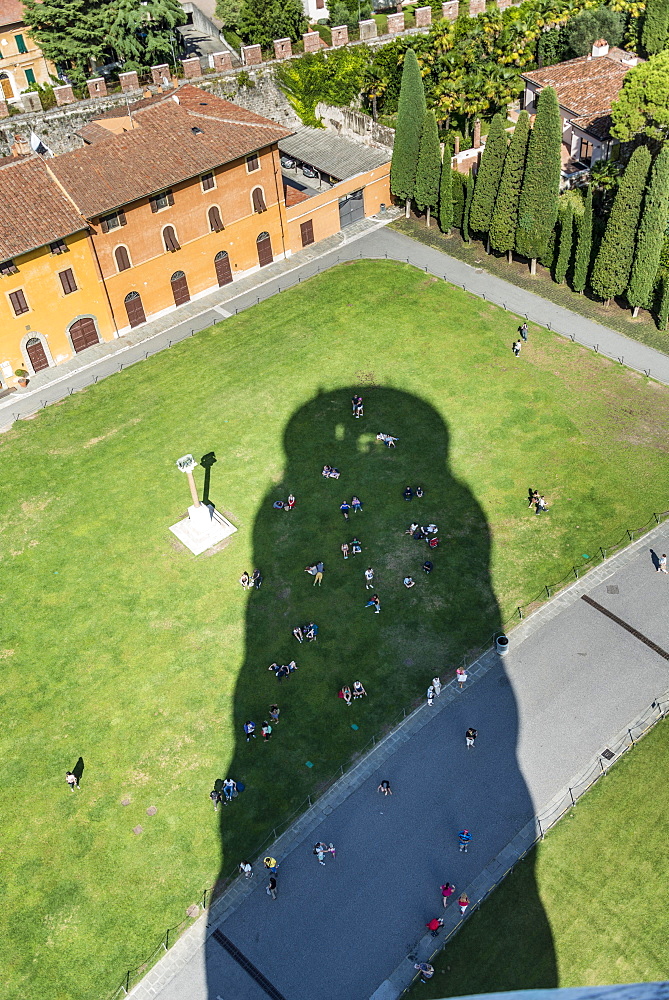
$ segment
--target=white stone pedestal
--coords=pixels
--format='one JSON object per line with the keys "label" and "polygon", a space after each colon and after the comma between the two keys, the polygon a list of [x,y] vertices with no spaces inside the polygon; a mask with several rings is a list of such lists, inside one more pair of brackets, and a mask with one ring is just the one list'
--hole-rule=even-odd
{"label": "white stone pedestal", "polygon": [[191,505],[188,509],[189,516],[169,528],[176,536],[193,554],[198,555],[217,544],[235,532],[238,529],[210,505],[202,504],[198,507]]}

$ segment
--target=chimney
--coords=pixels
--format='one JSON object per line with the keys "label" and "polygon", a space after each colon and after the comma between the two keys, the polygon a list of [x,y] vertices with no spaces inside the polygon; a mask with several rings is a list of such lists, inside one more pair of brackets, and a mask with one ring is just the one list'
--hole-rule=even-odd
{"label": "chimney", "polygon": [[607,55],[609,51],[609,44],[604,38],[594,41],[592,48],[592,57],[598,57]]}

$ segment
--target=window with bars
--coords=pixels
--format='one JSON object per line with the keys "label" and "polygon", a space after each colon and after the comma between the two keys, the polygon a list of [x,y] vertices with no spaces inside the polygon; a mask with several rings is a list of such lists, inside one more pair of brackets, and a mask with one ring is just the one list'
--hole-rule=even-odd
{"label": "window with bars", "polygon": [[149,199],[152,213],[155,213],[170,206],[174,206],[174,199],[172,189],[167,189],[167,190],[153,196]]}
{"label": "window with bars", "polygon": [[23,290],[20,289],[13,292],[9,293],[9,297],[15,316],[19,316],[29,311],[29,308]]}
{"label": "window with bars", "polygon": [[165,248],[168,252],[174,252],[181,249],[174,227],[167,225],[163,231],[163,237]]}
{"label": "window with bars", "polygon": [[221,232],[224,228],[218,206],[211,206],[208,212],[209,225],[212,232]]}
{"label": "window with bars", "polygon": [[8,260],[1,264],[0,265],[0,275],[6,276],[18,273],[18,269],[15,264],[13,260]]}
{"label": "window with bars", "polygon": [[214,176],[213,171],[205,174],[201,177],[202,188],[204,192],[214,189],[216,185]]}
{"label": "window with bars", "polygon": [[69,252],[69,249],[66,244],[64,240],[60,239],[55,241],[50,244],[50,250],[52,255],[57,255]]}
{"label": "window with bars", "polygon": [[126,219],[125,214],[121,208],[115,212],[103,216],[100,220],[101,231],[104,233],[111,231],[126,225]]}
{"label": "window with bars", "polygon": [[77,286],[73,271],[71,268],[70,268],[58,273],[64,294],[69,294],[77,290]]}
{"label": "window with bars", "polygon": [[262,189],[258,187],[253,189],[252,194],[252,200],[253,208],[255,213],[262,213],[266,211],[266,206]]}
{"label": "window with bars", "polygon": [[252,154],[246,158],[247,172],[253,172],[260,169],[260,165],[259,158],[257,154]]}
{"label": "window with bars", "polygon": [[131,263],[128,251],[125,246],[118,246],[114,252],[118,272],[126,270],[131,267]]}

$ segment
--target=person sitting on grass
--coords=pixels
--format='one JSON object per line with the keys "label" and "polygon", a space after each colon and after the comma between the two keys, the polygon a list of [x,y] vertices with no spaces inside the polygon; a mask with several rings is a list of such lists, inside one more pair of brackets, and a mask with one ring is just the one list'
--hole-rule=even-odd
{"label": "person sitting on grass", "polygon": [[352,506],[353,512],[362,512],[362,504],[357,496],[353,496],[351,504]]}
{"label": "person sitting on grass", "polygon": [[409,528],[405,531],[405,534],[413,535],[415,531],[420,527],[417,523],[412,523]]}
{"label": "person sitting on grass", "polygon": [[410,486],[407,486],[403,492],[403,497],[405,501],[411,501],[413,497],[413,492]]}
{"label": "person sitting on grass", "polygon": [[329,477],[332,470],[330,466],[326,464],[326,465],[323,466],[322,472],[322,476],[327,478]]}
{"label": "person sitting on grass", "polygon": [[310,623],[303,628],[304,637],[309,641],[316,641],[318,634],[318,626],[314,623]]}
{"label": "person sitting on grass", "polygon": [[361,544],[357,538],[353,538],[351,545],[352,553],[354,555],[361,553]]}
{"label": "person sitting on grass", "polygon": [[291,660],[287,666],[288,672],[291,673],[297,670],[297,666],[296,661],[292,660]]}
{"label": "person sitting on grass", "polygon": [[424,494],[422,487],[418,486],[415,491],[415,496],[418,498],[422,498]]}
{"label": "person sitting on grass", "polygon": [[276,676],[279,683],[286,677],[289,677],[290,669],[288,665],[281,665],[276,672]]}
{"label": "person sitting on grass", "polygon": [[379,432],[376,437],[376,439],[385,443],[387,447],[395,447],[395,443],[399,438],[383,433]]}
{"label": "person sitting on grass", "polygon": [[351,691],[349,686],[345,685],[339,690],[338,697],[344,700],[346,704],[350,706],[352,702]]}
{"label": "person sitting on grass", "polygon": [[545,499],[544,495],[540,495],[536,502],[536,509],[535,511],[536,515],[539,515],[543,512],[548,512],[548,508]]}
{"label": "person sitting on grass", "polygon": [[415,586],[415,582],[411,576],[406,576],[403,581],[404,585],[407,589],[409,589]]}
{"label": "person sitting on grass", "polygon": [[354,701],[367,695],[367,693],[361,682],[357,679],[353,684],[353,695]]}
{"label": "person sitting on grass", "polygon": [[431,573],[433,568],[433,564],[430,560],[426,560],[423,565],[422,567],[423,571],[427,574]]}
{"label": "person sitting on grass", "polygon": [[439,545],[439,541],[437,537],[434,536],[428,539],[427,538],[427,543],[430,548],[432,549],[436,549]]}
{"label": "person sitting on grass", "polygon": [[292,631],[292,633],[297,640],[302,644],[304,637],[303,631],[301,627],[297,626]]}
{"label": "person sitting on grass", "polygon": [[348,521],[349,519],[350,505],[347,500],[345,501],[339,506],[345,520]]}
{"label": "person sitting on grass", "polygon": [[237,796],[237,787],[236,782],[232,779],[228,778],[223,781],[224,804],[227,805],[233,798]]}
{"label": "person sitting on grass", "polygon": [[416,540],[422,540],[426,537],[425,533],[421,527],[417,527],[413,532],[412,537]]}

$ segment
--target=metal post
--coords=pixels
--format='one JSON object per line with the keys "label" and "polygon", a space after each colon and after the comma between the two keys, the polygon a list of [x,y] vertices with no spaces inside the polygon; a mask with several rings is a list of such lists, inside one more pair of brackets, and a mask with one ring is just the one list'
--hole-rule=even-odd
{"label": "metal post", "polygon": [[628,729],[628,734],[629,734],[632,745],[632,747],[635,747],[635,742],[630,729]]}
{"label": "metal post", "polygon": [[569,791],[572,803],[572,806],[575,806],[575,802],[572,791],[571,787],[570,786]]}
{"label": "metal post", "polygon": [[606,549],[604,549],[600,547],[600,551],[604,560],[606,559]]}
{"label": "metal post", "polygon": [[517,610],[519,614],[519,619],[522,620],[523,618],[522,608],[519,606],[518,605]]}
{"label": "metal post", "polygon": [[166,934],[164,944],[165,950],[167,951],[169,947],[169,927],[166,932]]}
{"label": "metal post", "polygon": [[578,579],[578,571],[576,567],[573,567],[573,570],[575,574],[575,578]]}
{"label": "metal post", "polygon": [[547,596],[550,600],[550,590],[548,586],[546,584],[545,588],[547,595]]}
{"label": "metal post", "polygon": [[205,888],[203,896],[203,909],[206,909],[206,905],[207,895],[208,890],[209,889]]}
{"label": "metal post", "polygon": [[605,770],[600,756],[598,759],[600,766],[602,775],[603,774],[605,774]]}
{"label": "metal post", "polygon": [[128,970],[126,978],[126,984],[125,991],[127,995],[129,993],[130,985],[130,970]]}
{"label": "metal post", "polygon": [[537,817],[537,823],[539,827],[540,834],[542,841],[544,838],[544,831],[543,831],[539,817]]}

